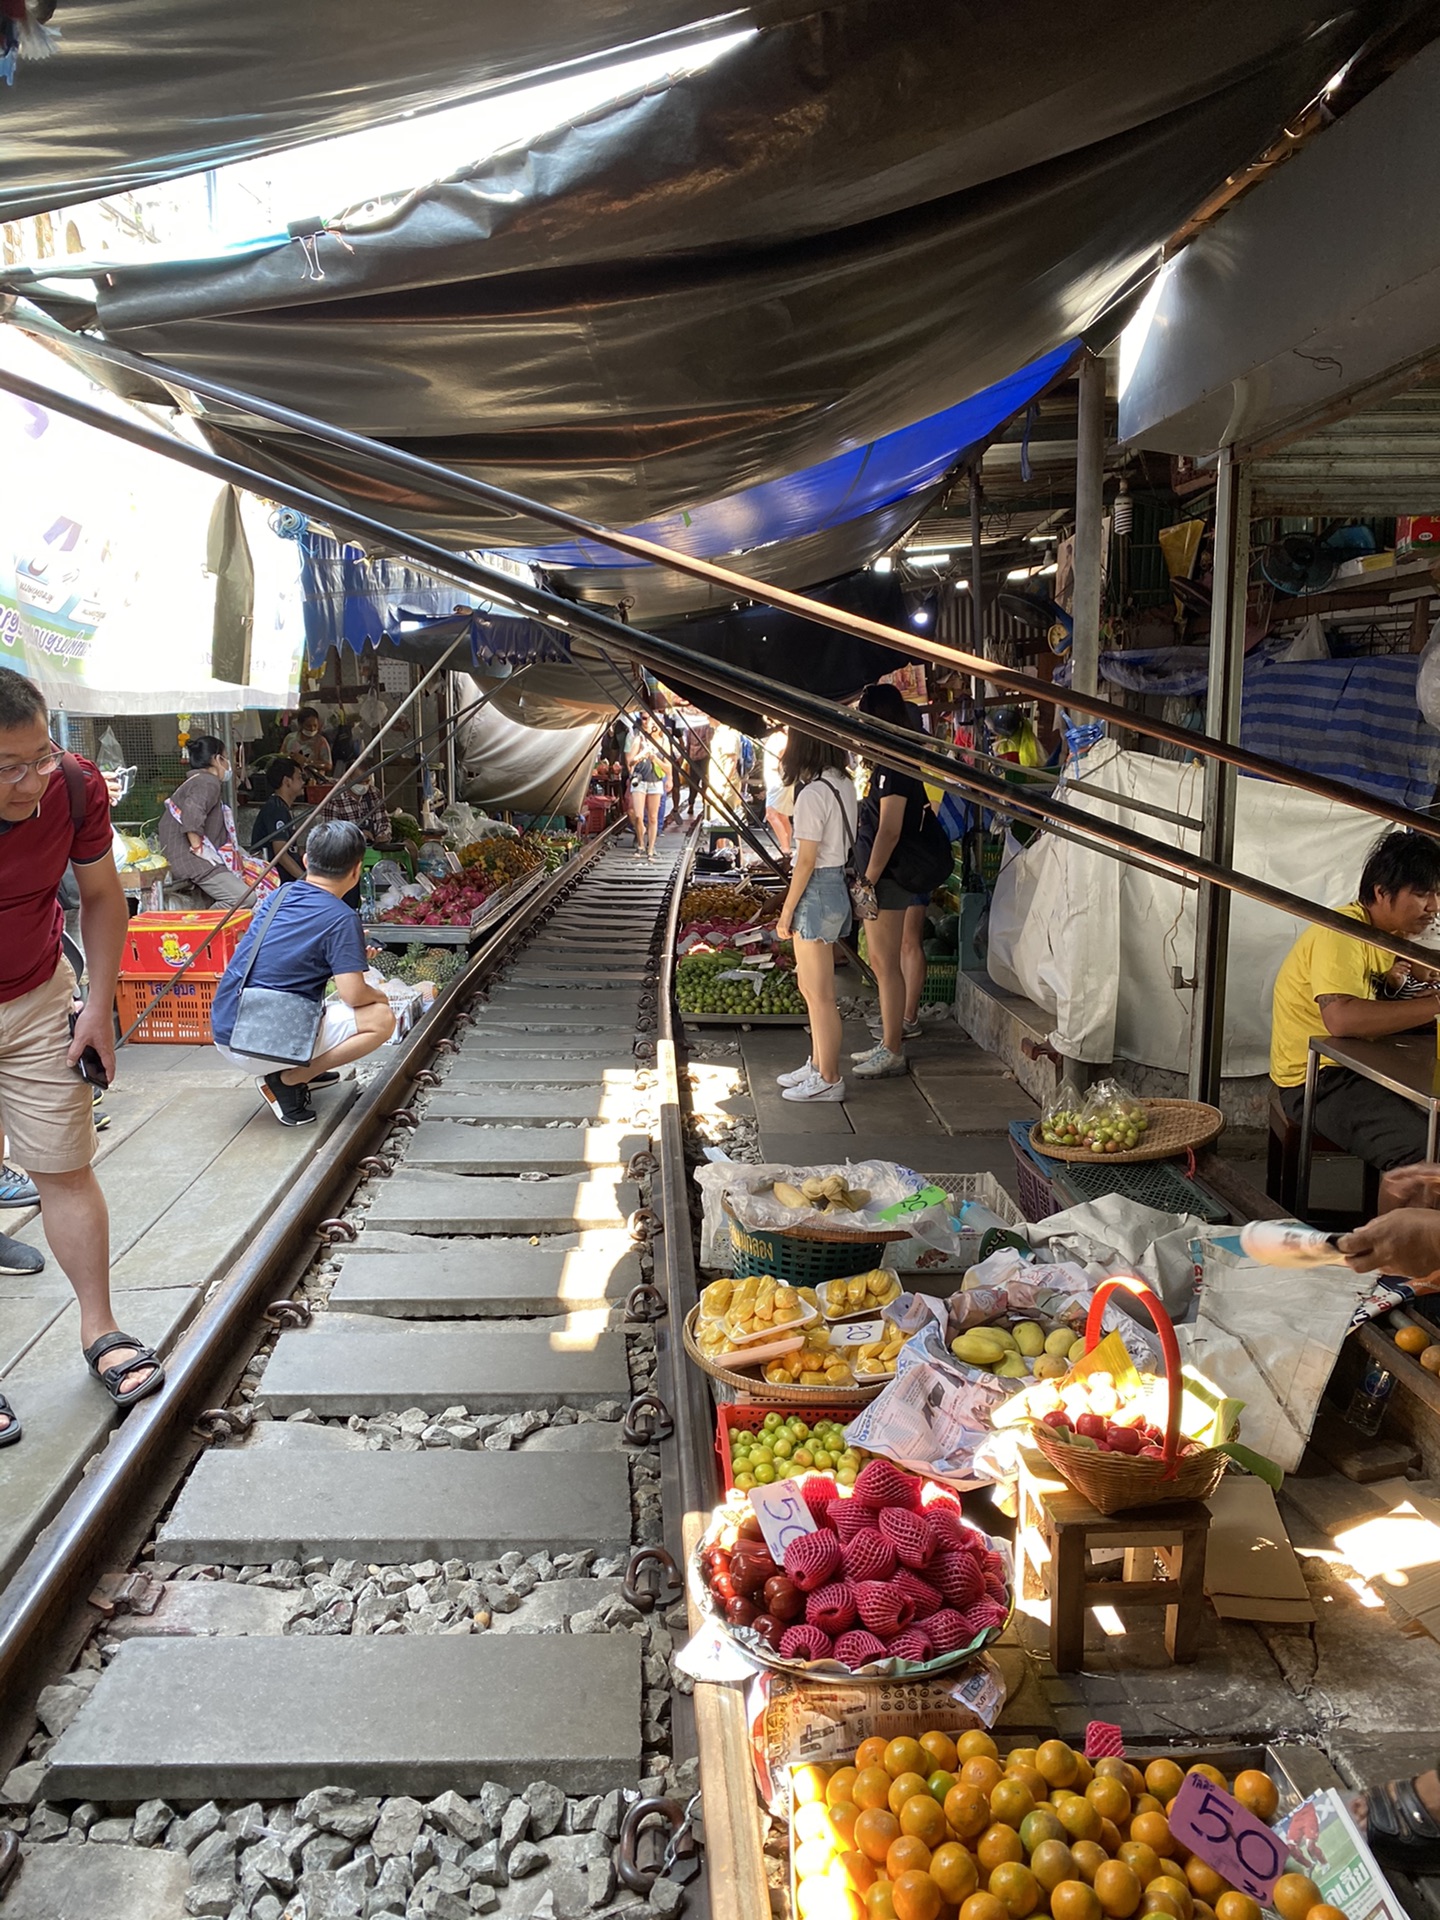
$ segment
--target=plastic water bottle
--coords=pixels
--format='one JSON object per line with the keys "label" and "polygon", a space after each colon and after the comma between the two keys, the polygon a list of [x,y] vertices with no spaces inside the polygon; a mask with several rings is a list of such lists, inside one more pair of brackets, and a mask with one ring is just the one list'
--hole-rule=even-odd
{"label": "plastic water bottle", "polygon": [[1373,1438],[1378,1434],[1387,1404],[1396,1384],[1396,1376],[1388,1371],[1377,1361],[1372,1361],[1367,1368],[1361,1382],[1353,1392],[1345,1418],[1351,1426],[1367,1438]]}
{"label": "plastic water bottle", "polygon": [[1338,1251],[1338,1236],[1291,1221],[1260,1220],[1241,1225],[1239,1236],[1242,1249],[1252,1259],[1261,1263],[1294,1268],[1341,1264],[1342,1258]]}

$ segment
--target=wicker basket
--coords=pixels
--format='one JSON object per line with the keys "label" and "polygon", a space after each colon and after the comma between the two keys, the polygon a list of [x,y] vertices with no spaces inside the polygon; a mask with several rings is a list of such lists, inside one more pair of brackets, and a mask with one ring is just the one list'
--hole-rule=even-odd
{"label": "wicker basket", "polygon": [[737,1219],[727,1193],[723,1204],[730,1221],[734,1276],[770,1275],[793,1286],[818,1286],[821,1282],[867,1272],[881,1264],[885,1244],[910,1237],[906,1230],[866,1228],[862,1234],[808,1227],[791,1229],[751,1228]]}
{"label": "wicker basket", "polygon": [[686,1317],[683,1324],[683,1342],[688,1357],[717,1384],[750,1403],[770,1407],[789,1406],[793,1410],[856,1409],[876,1397],[892,1380],[892,1375],[878,1376],[872,1381],[850,1388],[828,1384],[823,1387],[805,1387],[792,1383],[771,1383],[764,1380],[763,1369],[752,1372],[735,1370],[702,1354],[694,1338],[694,1327],[699,1311],[698,1304]]}
{"label": "wicker basket", "polygon": [[1051,1429],[1039,1420],[1032,1426],[1033,1443],[1062,1479],[1102,1514],[1207,1497],[1217,1488],[1227,1464],[1227,1455],[1215,1448],[1180,1456],[1181,1362],[1173,1326],[1161,1300],[1136,1276],[1116,1276],[1101,1283],[1092,1298],[1085,1331],[1087,1353],[1101,1338],[1101,1318],[1105,1301],[1117,1288],[1130,1292],[1147,1308],[1159,1334],[1166,1367],[1168,1401],[1163,1460],[1143,1460],[1134,1456],[1081,1449],[1055,1438]]}
{"label": "wicker basket", "polygon": [[1037,1153],[1051,1159],[1114,1165],[1173,1157],[1208,1144],[1224,1129],[1225,1121],[1220,1110],[1205,1103],[1186,1100],[1159,1099],[1142,1101],[1149,1120],[1144,1145],[1113,1154],[1098,1153],[1084,1148],[1058,1145],[1043,1138],[1039,1121],[1031,1127],[1030,1142]]}

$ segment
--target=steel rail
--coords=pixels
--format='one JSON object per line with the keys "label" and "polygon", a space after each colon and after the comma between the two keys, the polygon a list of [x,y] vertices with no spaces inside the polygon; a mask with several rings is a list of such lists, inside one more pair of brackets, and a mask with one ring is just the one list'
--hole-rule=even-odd
{"label": "steel rail", "polygon": [[[938,750],[926,735],[890,725],[744,669],[698,655],[672,642],[454,553],[418,535],[403,534],[352,510],[338,511],[301,488],[264,481],[266,495],[303,511],[327,514],[332,524],[403,552],[437,575],[526,605],[559,627],[580,629],[608,653],[641,660],[663,675],[673,675],[731,700],[739,693],[758,711],[776,713],[849,750],[878,753],[884,763],[975,795],[1002,813],[1021,813],[1044,825],[1059,821],[1101,852],[1111,848],[1152,861],[1167,871],[1205,881],[1354,938],[1354,920],[1248,875],[1051,800],[1042,803],[968,765],[962,749]],[[258,477],[237,463],[193,447],[162,431],[128,420],[0,367],[0,387],[231,484],[251,489]],[[1319,792],[1341,804],[1378,812],[1440,839],[1440,824],[1388,807],[1266,761],[1263,769],[1280,783]],[[1425,966],[1434,960],[1430,950],[1370,926],[1365,934],[1371,944]],[[1192,748],[1199,740],[1180,733]]]}
{"label": "steel rail", "polygon": [[[1440,838],[1440,825],[1346,784],[1295,768],[1205,734],[1194,733],[1095,696],[1053,686],[991,660],[895,628],[620,530],[608,529],[566,510],[550,507],[370,437],[339,428],[317,418],[62,327],[31,302],[13,294],[0,295],[0,317],[30,335],[117,368],[248,413],[386,468],[424,479],[446,491],[541,520],[584,539],[883,646],[982,679],[1026,699],[1053,699],[1057,704],[1234,767]],[[283,483],[254,471],[243,484],[265,496],[283,498]],[[349,510],[324,501],[313,512],[338,526]],[[384,537],[401,552],[414,537],[386,528]],[[103,419],[115,431],[115,415]]]}
{"label": "steel rail", "polygon": [[237,1363],[237,1350],[252,1351],[256,1320],[280,1287],[292,1287],[313,1257],[315,1229],[342,1206],[357,1184],[356,1164],[390,1132],[409,1086],[495,971],[576,883],[612,836],[613,827],[582,848],[533,895],[526,912],[504,925],[439,996],[435,1006],[401,1045],[388,1073],[367,1087],[220,1281],[166,1359],[166,1385],[126,1415],[0,1595],[0,1725],[13,1724],[44,1680],[42,1648],[64,1625],[140,1512],[147,1511],[147,1492],[186,1440],[191,1423]]}

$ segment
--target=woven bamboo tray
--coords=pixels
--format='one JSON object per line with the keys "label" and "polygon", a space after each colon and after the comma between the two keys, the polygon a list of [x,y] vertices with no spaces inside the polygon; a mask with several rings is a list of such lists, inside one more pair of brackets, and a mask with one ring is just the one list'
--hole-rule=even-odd
{"label": "woven bamboo tray", "polygon": [[1098,1153],[1085,1148],[1058,1145],[1043,1138],[1039,1121],[1030,1128],[1030,1142],[1037,1153],[1054,1160],[1112,1165],[1166,1159],[1206,1145],[1220,1134],[1226,1124],[1220,1110],[1205,1103],[1173,1099],[1149,1099],[1142,1101],[1149,1121],[1143,1145],[1112,1154]]}
{"label": "woven bamboo tray", "polygon": [[1158,1296],[1137,1276],[1115,1276],[1101,1283],[1092,1298],[1085,1331],[1086,1351],[1092,1351],[1102,1336],[1101,1320],[1105,1301],[1118,1288],[1130,1293],[1147,1309],[1159,1335],[1166,1370],[1167,1418],[1163,1460],[1144,1460],[1134,1456],[1082,1449],[1058,1440],[1041,1420],[1029,1429],[1034,1444],[1062,1479],[1102,1514],[1207,1497],[1218,1487],[1229,1459],[1224,1452],[1215,1448],[1180,1454],[1181,1359],[1172,1323]]}
{"label": "woven bamboo tray", "polygon": [[737,1370],[704,1356],[694,1339],[694,1327],[699,1311],[698,1304],[686,1317],[683,1324],[683,1340],[687,1357],[714,1381],[754,1403],[778,1406],[845,1409],[859,1408],[877,1396],[893,1380],[893,1375],[878,1376],[872,1381],[850,1388],[828,1384],[823,1387],[806,1387],[790,1383],[770,1383],[764,1379],[762,1367],[752,1371]]}

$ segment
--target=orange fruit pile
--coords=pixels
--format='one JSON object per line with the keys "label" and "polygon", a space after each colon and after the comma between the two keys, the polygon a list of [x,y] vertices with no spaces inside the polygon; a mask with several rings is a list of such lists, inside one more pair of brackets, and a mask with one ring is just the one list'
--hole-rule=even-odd
{"label": "orange fruit pile", "polygon": [[[865,1739],[849,1765],[811,1764],[793,1770],[792,1855],[798,1920],[1028,1920],[1029,1915],[1081,1920],[1262,1920],[1262,1908],[1174,1838],[1167,1816],[1187,1771],[1173,1759],[1154,1759],[1142,1770],[1119,1758],[1090,1763],[1059,1739],[1012,1751],[1002,1760],[991,1736],[975,1730],[953,1738],[938,1730],[913,1738]],[[1262,1770],[1242,1770],[1231,1783],[1215,1768],[1199,1763],[1190,1768],[1225,1789],[1267,1825],[1278,1812],[1278,1790]],[[1293,1872],[1276,1883],[1272,1903],[1281,1920],[1336,1920],[1312,1880]]]}

